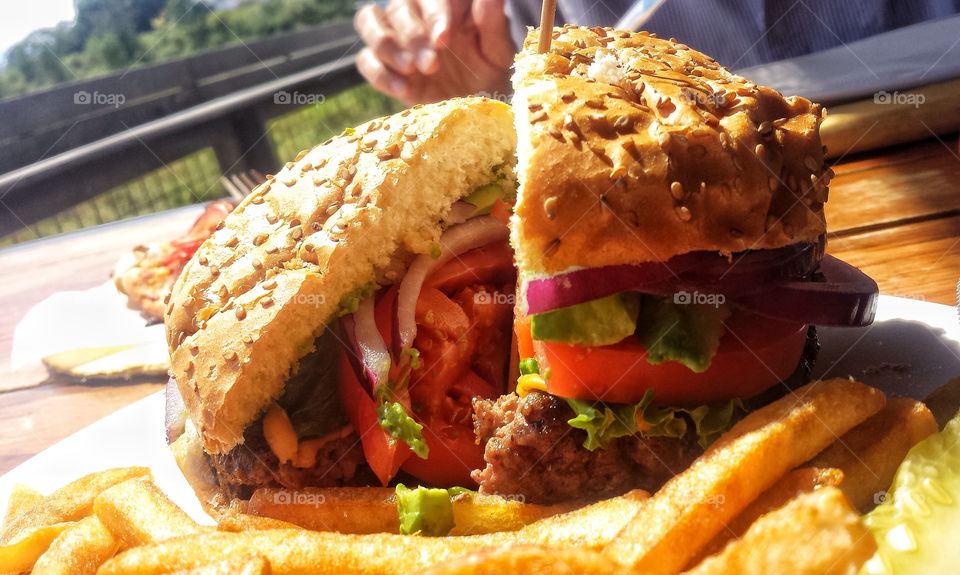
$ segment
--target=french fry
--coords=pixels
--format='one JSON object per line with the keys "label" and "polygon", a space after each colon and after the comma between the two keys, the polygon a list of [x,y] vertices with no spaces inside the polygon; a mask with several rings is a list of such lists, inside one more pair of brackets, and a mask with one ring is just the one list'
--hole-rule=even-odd
{"label": "french fry", "polygon": [[243,548],[247,553],[267,558],[273,574],[329,574],[372,573],[408,575],[466,553],[504,544],[542,544],[550,546],[577,546],[585,550],[596,550],[609,543],[646,504],[647,496],[640,490],[531,524],[517,531],[470,536],[433,538],[380,533],[357,535],[299,530],[276,530],[205,533],[130,549],[118,555],[103,565],[97,575],[137,574],[142,575],[166,573],[202,567],[213,559],[225,557]]}
{"label": "french fry", "polygon": [[881,411],[845,434],[810,462],[812,466],[837,468],[843,472],[845,479],[841,487],[853,505],[862,512],[867,512],[882,500],[893,479],[894,474],[909,450],[917,443],[939,429],[932,413],[923,403],[910,399],[900,398],[890,400]]}
{"label": "french fry", "polygon": [[384,532],[399,533],[399,522],[394,490],[390,488],[345,488],[289,490],[278,488],[259,489],[253,493],[247,505],[246,513],[281,520],[312,530],[362,534]]}
{"label": "french fry", "polygon": [[36,562],[31,575],[83,575],[94,574],[100,565],[115,554],[119,548],[120,542],[100,521],[96,516],[89,516],[70,526],[59,534]]}
{"label": "french fry", "polygon": [[517,573],[535,573],[539,575],[617,575],[622,573],[622,567],[601,552],[567,547],[554,547],[534,545],[508,545],[483,550],[450,560],[424,571],[424,575],[499,575]]}
{"label": "french fry", "polygon": [[[251,497],[246,509],[247,513],[281,520],[312,530],[359,534],[368,533],[399,533],[399,522],[395,490],[388,488],[312,488],[293,491],[280,488],[258,489]],[[470,535],[515,530],[540,519],[571,510],[575,505],[565,504],[547,506],[520,502],[493,495],[467,494],[454,497],[452,504],[455,525],[450,535]]]}
{"label": "french fry", "polygon": [[862,564],[876,551],[876,543],[839,488],[827,487],[819,490],[801,495],[783,507],[771,512],[757,520],[740,539],[732,542],[719,554],[709,557],[690,571],[686,575],[766,575],[773,572],[782,575],[839,575],[856,573]]}
{"label": "french fry", "polygon": [[21,535],[7,542],[0,546],[0,573],[18,573],[29,571],[37,560],[47,549],[54,539],[74,523],[68,522],[36,527],[27,530]]}
{"label": "french fry", "polygon": [[218,524],[217,528],[222,531],[229,531],[234,532],[277,529],[295,529],[299,526],[284,521],[268,517],[264,517],[239,513],[228,513],[218,517]]}
{"label": "french fry", "polygon": [[881,391],[850,380],[836,379],[810,384],[746,416],[718,440],[686,470],[668,481],[646,505],[642,506],[634,519],[606,550],[611,558],[636,571],[654,574],[676,573],[686,566],[735,516],[791,469],[805,462],[841,435],[881,409],[885,400]]}
{"label": "french fry", "polygon": [[127,546],[136,546],[191,534],[205,529],[192,520],[184,511],[177,506],[151,481],[137,478],[116,485],[102,492],[94,501],[94,512],[103,524]]}
{"label": "french fry", "polygon": [[175,572],[174,575],[271,575],[271,571],[269,563],[262,557],[238,557],[220,561],[206,566],[188,570]]}
{"label": "french fry", "polygon": [[10,524],[14,519],[24,511],[31,508],[44,497],[41,493],[23,484],[15,484],[12,489],[9,497],[6,511],[1,525],[6,526]]}
{"label": "french fry", "polygon": [[88,475],[70,483],[37,501],[30,508],[13,519],[9,524],[5,524],[3,533],[0,537],[0,543],[7,543],[35,529],[78,520],[92,513],[93,501],[99,493],[112,486],[135,477],[150,477],[149,468],[139,467],[129,467],[106,470]]}
{"label": "french fry", "polygon": [[843,473],[837,469],[805,467],[791,471],[758,497],[719,533],[700,553],[698,558],[690,562],[694,565],[704,558],[722,550],[730,540],[740,538],[756,520],[767,513],[781,507],[801,494],[811,492],[824,487],[840,487],[844,479]]}

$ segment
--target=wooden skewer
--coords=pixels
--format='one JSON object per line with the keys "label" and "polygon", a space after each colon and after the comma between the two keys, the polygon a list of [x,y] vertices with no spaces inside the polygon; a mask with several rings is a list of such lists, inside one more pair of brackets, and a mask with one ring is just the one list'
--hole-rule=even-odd
{"label": "wooden skewer", "polygon": [[538,53],[545,53],[549,51],[551,45],[554,23],[556,7],[556,0],[543,0],[540,24],[540,32],[538,48]]}

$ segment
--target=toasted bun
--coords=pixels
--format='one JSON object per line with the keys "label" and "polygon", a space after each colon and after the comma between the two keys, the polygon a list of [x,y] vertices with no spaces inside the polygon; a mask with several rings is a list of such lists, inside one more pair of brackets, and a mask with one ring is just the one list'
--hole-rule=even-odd
{"label": "toasted bun", "polygon": [[513,243],[523,276],[551,275],[572,268],[661,261],[685,252],[705,250],[727,253],[750,249],[773,248],[818,238],[825,230],[823,210],[828,185],[819,132],[822,107],[799,97],[785,98],[774,90],[734,76],[710,58],[683,45],[648,35],[600,28],[556,28],[549,53],[536,53],[537,33],[530,33],[515,63],[513,110],[519,139],[517,172],[521,187],[513,224]]}
{"label": "toasted bun", "polygon": [[172,371],[206,452],[225,453],[243,441],[243,433],[269,403],[279,397],[300,359],[313,349],[314,340],[336,316],[342,302],[359,289],[392,279],[391,265],[406,254],[427,253],[440,232],[439,221],[459,197],[494,178],[494,167],[512,163],[515,140],[508,105],[481,98],[465,98],[419,107],[351,129],[298,157],[244,200],[190,260],[173,288],[165,319]]}

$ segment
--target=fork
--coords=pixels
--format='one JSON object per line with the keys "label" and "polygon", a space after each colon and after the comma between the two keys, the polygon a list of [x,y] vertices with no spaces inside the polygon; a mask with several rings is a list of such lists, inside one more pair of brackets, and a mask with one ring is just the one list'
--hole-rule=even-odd
{"label": "fork", "polygon": [[251,169],[246,172],[235,173],[235,174],[221,176],[220,181],[227,192],[236,202],[240,201],[262,183],[266,181],[265,175],[255,169]]}

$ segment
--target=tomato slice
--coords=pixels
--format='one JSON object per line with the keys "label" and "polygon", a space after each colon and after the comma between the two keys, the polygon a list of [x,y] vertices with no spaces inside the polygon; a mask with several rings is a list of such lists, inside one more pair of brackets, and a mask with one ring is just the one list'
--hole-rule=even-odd
{"label": "tomato slice", "polygon": [[727,328],[709,368],[701,373],[695,373],[682,364],[670,360],[656,366],[645,361],[645,348],[634,337],[609,346],[589,347],[531,340],[529,318],[518,319],[516,325],[517,338],[521,357],[536,357],[543,371],[549,367],[548,390],[557,396],[589,400],[601,400],[614,403],[630,403],[640,401],[648,389],[653,391],[655,404],[664,405],[695,405],[756,395],[789,376],[798,365],[806,338],[807,326],[765,318],[737,310],[727,322]]}
{"label": "tomato slice", "polygon": [[360,384],[345,351],[343,351],[339,362],[338,389],[342,406],[348,418],[359,436],[367,463],[384,486],[388,484],[391,478],[396,474],[402,463],[413,454],[406,444],[395,440],[380,427],[376,411],[377,405]]}
{"label": "tomato slice", "polygon": [[429,447],[429,456],[426,460],[415,457],[411,457],[403,462],[402,469],[425,483],[438,486],[461,486],[468,487],[477,485],[470,476],[472,470],[484,467],[483,448],[476,443],[476,438],[472,426],[452,425],[436,420],[428,420],[423,423],[423,436]]}
{"label": "tomato slice", "polygon": [[513,258],[513,252],[508,242],[504,241],[486,245],[466,252],[450,261],[431,273],[425,282],[424,287],[437,289],[447,293],[453,293],[465,287],[474,285],[491,283],[496,284],[511,283],[515,281],[516,271],[512,264]]}

